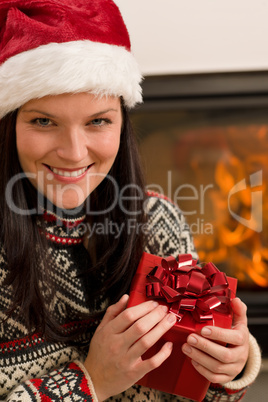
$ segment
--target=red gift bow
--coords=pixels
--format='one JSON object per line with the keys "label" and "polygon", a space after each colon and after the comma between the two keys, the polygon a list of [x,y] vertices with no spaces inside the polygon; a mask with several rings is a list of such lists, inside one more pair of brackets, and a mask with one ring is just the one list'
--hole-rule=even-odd
{"label": "red gift bow", "polygon": [[180,322],[186,312],[190,312],[195,320],[202,323],[209,320],[213,320],[213,310],[225,313],[230,313],[230,300],[231,292],[228,286],[228,281],[225,273],[219,271],[217,267],[211,262],[198,265],[196,260],[194,260],[190,254],[182,254],[178,256],[178,261],[172,256],[162,259],[161,264],[155,267],[148,275],[148,281],[146,284],[146,293],[147,297],[158,298],[164,299],[170,306],[170,311],[177,316],[177,320]]}

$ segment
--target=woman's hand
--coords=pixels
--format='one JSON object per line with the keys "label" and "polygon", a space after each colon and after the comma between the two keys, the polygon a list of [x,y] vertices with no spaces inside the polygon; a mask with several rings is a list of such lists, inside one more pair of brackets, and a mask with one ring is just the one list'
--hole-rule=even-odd
{"label": "woman's hand", "polygon": [[[240,299],[236,298],[232,300],[233,318],[233,325],[232,329],[224,329],[217,327],[210,326],[204,327],[201,331],[201,335],[193,334],[189,335],[187,339],[187,343],[183,345],[182,349],[184,353],[192,359],[192,363],[198,372],[208,379],[210,382],[224,384],[234,379],[243,369],[248,358],[249,348],[249,332],[247,327],[246,306]],[[223,346],[216,343],[218,340],[229,346]]]}
{"label": "woman's hand", "polygon": [[116,304],[109,307],[102,321],[98,327],[91,341],[88,355],[84,364],[93,382],[96,394],[100,401],[124,391],[134,384],[148,372],[157,367],[168,358],[172,350],[172,344],[168,342],[162,347],[160,351],[149,359],[142,360],[141,356],[166,332],[176,323],[176,317],[172,314],[167,314],[167,308],[153,301],[149,301],[133,307],[127,308],[128,295],[124,295]]}

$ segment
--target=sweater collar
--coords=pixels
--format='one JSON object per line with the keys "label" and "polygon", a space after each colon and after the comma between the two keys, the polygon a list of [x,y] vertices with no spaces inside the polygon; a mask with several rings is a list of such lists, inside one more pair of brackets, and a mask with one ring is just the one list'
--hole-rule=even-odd
{"label": "sweater collar", "polygon": [[86,227],[84,222],[86,217],[84,208],[80,207],[70,210],[64,210],[56,207],[51,204],[47,209],[43,209],[42,214],[37,217],[37,224],[41,233],[46,236],[46,238],[54,243],[62,245],[74,245],[82,243]]}

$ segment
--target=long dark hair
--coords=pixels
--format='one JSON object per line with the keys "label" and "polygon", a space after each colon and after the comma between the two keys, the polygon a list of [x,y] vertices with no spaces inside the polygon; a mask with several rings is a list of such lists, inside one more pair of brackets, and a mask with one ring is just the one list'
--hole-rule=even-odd
{"label": "long dark hair", "polygon": [[[61,331],[60,327],[50,314],[49,304],[41,290],[43,284],[48,288],[54,289],[48,270],[49,264],[45,264],[48,247],[47,239],[39,233],[36,223],[36,216],[18,214],[13,211],[8,204],[5,193],[10,180],[22,172],[19,161],[16,146],[16,124],[17,110],[5,116],[0,122],[0,169],[1,173],[0,188],[0,217],[1,221],[0,236],[7,262],[8,274],[4,285],[12,288],[13,298],[10,307],[7,311],[6,315],[18,314],[23,317],[24,321],[30,332],[36,331],[53,340],[68,340],[68,335]],[[113,209],[105,214],[92,215],[90,211],[103,211],[114,196],[114,184],[106,177],[89,197],[90,205],[90,210],[87,218],[88,222],[104,222],[105,218],[122,226],[121,234],[116,240],[111,232],[101,236],[95,236],[93,249],[91,243],[88,249],[90,254],[92,263],[87,269],[89,275],[101,269],[105,271],[109,266],[109,273],[95,292],[94,297],[99,297],[102,293],[108,298],[109,304],[116,302],[128,290],[142,253],[144,242],[142,230],[138,230],[146,221],[144,210],[145,192],[144,180],[135,137],[126,108],[122,104],[123,123],[119,151],[109,175],[116,181],[119,189],[126,189],[127,193],[124,202],[124,209],[117,202]],[[12,199],[15,205],[22,210],[30,210],[37,207],[37,192],[27,179],[17,181],[12,190]],[[131,218],[131,226],[125,223]]]}

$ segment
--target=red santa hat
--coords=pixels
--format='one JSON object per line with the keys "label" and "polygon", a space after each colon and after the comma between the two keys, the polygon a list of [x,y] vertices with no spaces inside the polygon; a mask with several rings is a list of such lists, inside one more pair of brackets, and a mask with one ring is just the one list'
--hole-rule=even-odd
{"label": "red santa hat", "polygon": [[126,106],[130,108],[142,101],[140,82],[141,77],[137,63],[132,54],[128,32],[118,8],[112,0],[1,0],[0,5],[0,118],[21,106],[31,99],[38,98],[48,95],[55,95],[66,93],[89,92],[100,96],[111,95],[123,97]]}

